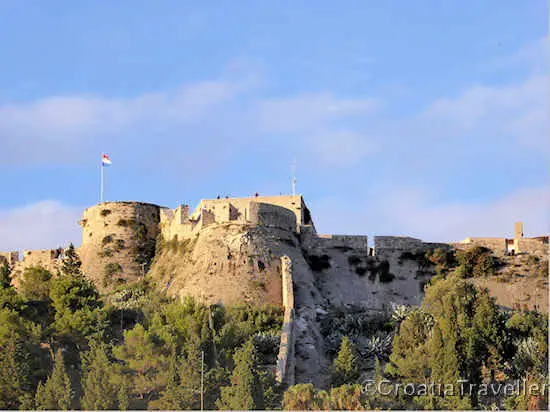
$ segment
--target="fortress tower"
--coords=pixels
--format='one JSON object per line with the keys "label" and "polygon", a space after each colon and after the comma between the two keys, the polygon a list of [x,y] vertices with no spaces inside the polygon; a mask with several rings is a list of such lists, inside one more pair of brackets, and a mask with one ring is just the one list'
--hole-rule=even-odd
{"label": "fortress tower", "polygon": [[159,232],[159,206],[151,204],[138,202],[105,202],[89,208],[84,211],[83,216],[79,223],[82,227],[82,243],[79,251],[83,265],[83,270],[99,287],[110,288],[122,283],[138,280],[147,270],[154,255],[156,239]]}

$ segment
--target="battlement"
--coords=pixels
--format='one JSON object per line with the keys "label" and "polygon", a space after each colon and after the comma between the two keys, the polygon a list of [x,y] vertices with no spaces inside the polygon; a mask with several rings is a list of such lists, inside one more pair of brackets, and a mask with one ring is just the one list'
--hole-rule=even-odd
{"label": "battlement", "polygon": [[469,237],[459,242],[453,243],[451,244],[456,248],[461,249],[476,245],[491,249],[494,253],[502,255],[513,254],[524,252],[534,253],[544,255],[548,253],[548,236],[542,236],[529,238],[525,238],[523,232],[523,226],[522,222],[516,222],[514,225],[514,238],[482,237]]}
{"label": "battlement", "polygon": [[[242,225],[248,228],[263,227],[279,230],[282,237],[311,255],[320,256],[353,250],[356,255],[390,257],[401,256],[404,252],[419,253],[436,248],[466,249],[474,245],[487,247],[497,255],[528,252],[543,256],[548,254],[548,236],[524,238],[522,222],[516,222],[514,228],[515,238],[469,237],[459,242],[447,243],[428,243],[416,238],[405,236],[374,236],[374,245],[369,245],[367,236],[317,234],[311,215],[301,195],[280,196],[259,196],[235,198],[202,199],[191,214],[189,205],[181,205],[174,209],[143,202],[104,202],[85,209],[79,223],[82,227],[82,244],[77,250],[82,262],[82,269],[99,287],[119,284],[138,279],[145,275],[155,254],[156,239],[160,233],[166,241],[192,239],[203,229],[215,225]],[[0,252],[0,264],[8,263],[16,274],[31,266],[41,266],[55,273],[63,259],[64,249],[55,249]]]}
{"label": "battlement", "polygon": [[254,226],[266,226],[299,233],[304,226],[313,227],[310,214],[300,194],[293,196],[257,196],[244,198],[202,199],[192,214],[189,214],[189,205],[181,205],[177,208],[172,210],[164,208],[160,209],[160,227],[164,238],[169,240],[174,238],[183,239],[190,238],[205,227],[214,224],[223,224],[230,223]]}

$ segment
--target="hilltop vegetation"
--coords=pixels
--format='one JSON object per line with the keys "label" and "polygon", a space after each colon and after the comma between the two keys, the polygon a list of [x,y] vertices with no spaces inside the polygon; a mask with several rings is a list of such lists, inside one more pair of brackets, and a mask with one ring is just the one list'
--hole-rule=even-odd
{"label": "hilltop vegetation", "polygon": [[204,408],[214,409],[218,406],[273,408],[280,404],[281,392],[269,370],[275,364],[282,318],[281,308],[275,307],[262,307],[203,305],[189,299],[179,302],[155,291],[146,281],[118,290],[107,296],[100,296],[93,284],[83,276],[74,251],[69,250],[64,265],[58,274],[52,274],[40,268],[28,268],[19,292],[10,285],[10,269],[5,265],[0,270],[0,409],[198,409],[200,405],[201,354],[204,354]]}
{"label": "hilltop vegetation", "polygon": [[[498,261],[487,249],[475,248],[464,251],[433,250],[424,255],[405,256],[401,258],[422,260],[424,266],[432,265],[437,273],[426,284],[424,302],[418,307],[398,305],[390,312],[367,310],[359,305],[330,306],[316,316],[324,344],[323,350],[332,362],[326,387],[318,388],[307,382],[285,388],[275,382],[273,370],[279,346],[282,309],[274,306],[238,306],[206,305],[189,298],[177,300],[164,294],[146,278],[132,285],[123,285],[103,296],[81,271],[78,257],[71,246],[57,274],[37,267],[26,268],[17,290],[11,285],[10,267],[0,265],[0,409],[200,409],[201,362],[204,356],[204,409],[483,409],[490,408],[523,409],[547,409],[549,393],[542,391],[504,393],[504,385],[521,382],[541,388],[548,380],[548,314],[519,307],[509,311],[499,307],[486,289],[475,286],[479,279],[506,276],[506,262]],[[544,261],[531,259],[526,265],[532,266],[536,278],[544,268]],[[422,389],[428,382],[453,391]],[[474,390],[461,393],[461,382],[474,386]],[[492,385],[496,393],[478,391],[484,385]]]}
{"label": "hilltop vegetation", "polygon": [[[505,310],[497,305],[487,290],[476,286],[476,280],[493,276],[502,276],[504,264],[498,260],[485,248],[474,247],[464,251],[448,251],[437,249],[422,255],[402,258],[421,259],[435,265],[436,275],[426,284],[424,301],[420,307],[397,306],[392,316],[374,315],[355,307],[336,308],[322,317],[321,323],[328,351],[333,357],[331,390],[315,388],[310,384],[298,384],[285,391],[284,409],[440,409],[548,409],[548,314],[526,310]],[[524,381],[527,391],[509,390]],[[538,261],[531,264],[545,266]],[[370,390],[365,390],[366,381]]]}

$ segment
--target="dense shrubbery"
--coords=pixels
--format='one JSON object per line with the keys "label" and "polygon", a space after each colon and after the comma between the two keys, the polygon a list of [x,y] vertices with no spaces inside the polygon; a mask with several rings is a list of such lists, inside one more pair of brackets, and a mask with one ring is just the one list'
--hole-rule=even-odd
{"label": "dense shrubbery", "polygon": [[479,246],[473,246],[465,250],[445,250],[438,248],[430,250],[426,253],[427,260],[435,266],[438,277],[444,277],[452,271],[460,278],[466,278],[481,277],[495,275],[501,263],[492,253],[489,249]]}
{"label": "dense shrubbery", "polygon": [[200,304],[191,299],[180,302],[156,292],[144,281],[126,288],[121,287],[109,297],[101,297],[94,286],[82,275],[74,250],[69,252],[59,274],[55,276],[40,268],[28,269],[24,295],[16,291],[9,283],[9,268],[1,267],[3,281],[0,286],[0,409],[145,409],[150,408],[173,409],[200,408],[200,386],[201,352],[204,353],[205,375],[205,408],[210,409],[222,406],[273,408],[281,404],[282,395],[269,370],[275,363],[283,311],[277,307],[254,308],[246,306],[226,307]]}
{"label": "dense shrubbery", "polygon": [[[541,385],[548,381],[548,315],[535,312],[504,312],[498,308],[485,290],[479,290],[466,278],[491,273],[498,263],[483,248],[456,253],[434,250],[425,257],[437,266],[439,274],[428,283],[423,304],[418,309],[397,305],[393,315],[369,312],[361,307],[331,307],[318,315],[320,330],[325,339],[325,350],[334,363],[327,370],[332,380],[331,390],[317,390],[310,384],[292,385],[283,395],[270,370],[276,359],[283,310],[276,307],[263,307],[204,305],[189,298],[179,302],[157,292],[144,280],[130,286],[121,286],[108,296],[102,296],[82,273],[73,247],[69,249],[59,273],[53,275],[41,268],[30,268],[22,275],[20,292],[11,287],[9,266],[0,266],[0,409],[200,409],[200,384],[202,353],[204,357],[205,409],[223,408],[238,409],[278,408],[293,409],[372,409],[471,408],[546,409],[548,395],[516,394],[498,397],[447,394],[411,396],[401,391],[396,396],[364,393],[359,385],[366,376],[379,383],[383,377],[393,384],[435,382],[448,385],[464,378],[471,384],[491,383],[502,384],[515,379]],[[541,263],[532,259],[532,266]]]}
{"label": "dense shrubbery", "polygon": [[[327,314],[318,316],[328,354],[334,359],[331,374],[333,388],[330,392],[315,389],[312,385],[297,385],[289,388],[284,396],[284,409],[364,408],[369,409],[485,409],[491,408],[524,409],[548,409],[548,392],[542,392],[543,384],[548,383],[548,314],[536,312],[509,312],[501,310],[485,290],[478,289],[466,278],[491,274],[498,264],[484,248],[473,248],[460,253],[435,249],[427,254],[427,259],[438,267],[438,274],[428,284],[423,304],[418,308],[397,306],[390,322],[383,315],[377,319],[359,307],[329,309]],[[364,382],[365,376],[379,383],[383,377],[390,395],[362,392],[357,384]],[[475,390],[460,396],[460,380],[466,380],[466,385],[492,385],[500,391],[496,396]],[[504,393],[504,384],[513,384],[518,381],[541,388],[538,392]],[[431,383],[442,386],[453,385],[453,392],[419,392],[419,387]],[[407,394],[403,388],[410,383],[417,391],[415,395]],[[374,372],[369,360],[375,358]],[[532,266],[539,263],[531,258]]]}

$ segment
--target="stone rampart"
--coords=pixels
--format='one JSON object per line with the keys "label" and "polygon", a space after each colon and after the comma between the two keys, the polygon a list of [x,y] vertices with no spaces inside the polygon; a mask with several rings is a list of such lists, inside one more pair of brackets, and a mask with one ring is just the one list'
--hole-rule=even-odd
{"label": "stone rampart", "polygon": [[12,267],[19,261],[19,252],[17,251],[12,251],[8,252],[0,252],[0,265],[6,264]]}
{"label": "stone rampart", "polygon": [[541,255],[548,255],[549,251],[548,237],[539,237],[535,238],[523,238],[517,239],[517,243],[519,251],[519,253],[525,252],[530,253]]}
{"label": "stone rampart", "polygon": [[280,346],[277,361],[276,378],[278,382],[293,386],[295,379],[295,355],[294,346],[295,342],[294,329],[294,300],[292,268],[292,260],[287,256],[282,256],[281,261],[282,289],[282,293],[284,312],[283,323],[281,335]]}
{"label": "stone rampart", "polygon": [[302,247],[307,250],[309,254],[319,255],[327,253],[328,250],[333,249],[339,249],[343,251],[352,250],[361,255],[367,256],[369,251],[368,236],[316,234],[305,230],[301,234],[301,239]]}
{"label": "stone rampart", "polygon": [[49,271],[55,275],[60,267],[64,257],[64,248],[60,248],[56,249],[34,250],[26,250],[22,252],[22,259],[19,259],[19,252],[10,252],[12,255],[12,262],[10,265],[12,268],[12,275],[13,283],[17,288],[21,276],[26,268],[35,267],[40,267]]}
{"label": "stone rampart", "polygon": [[202,200],[192,216],[196,214],[197,210],[204,209],[211,210],[215,215],[217,223],[224,223],[230,221],[245,223],[251,220],[250,215],[250,204],[254,202],[278,206],[289,210],[296,215],[295,223],[296,222],[295,230],[299,231],[301,225],[308,224],[307,219],[309,212],[305,213],[306,207],[301,195],[287,196],[259,196],[239,198],[234,198],[212,199]]}
{"label": "stone rampart", "polygon": [[507,251],[507,243],[505,238],[489,238],[473,237],[469,237],[460,242],[460,243],[464,244],[468,246],[476,245],[480,246],[485,247],[491,250],[496,254],[505,254]]}
{"label": "stone rampart", "polygon": [[250,224],[278,228],[283,230],[292,231],[296,231],[296,218],[294,213],[290,210],[280,206],[259,202],[250,201],[248,209],[250,214],[249,218]]}
{"label": "stone rampart", "polygon": [[[285,196],[263,197],[258,196],[247,198],[234,198],[207,200],[202,200],[190,216],[188,206],[181,206],[173,210],[162,208],[160,212],[160,229],[163,236],[167,241],[175,238],[182,239],[189,238],[198,233],[201,229],[214,223],[219,224],[232,223],[252,225],[262,225],[297,232],[300,226],[297,219],[304,220],[301,211],[305,206],[301,196]],[[308,225],[314,229],[313,225]]]}
{"label": "stone rampart", "polygon": [[427,249],[426,244],[419,239],[402,236],[374,236],[374,254],[377,256],[389,256],[402,253],[406,251],[414,253],[420,252]]}

